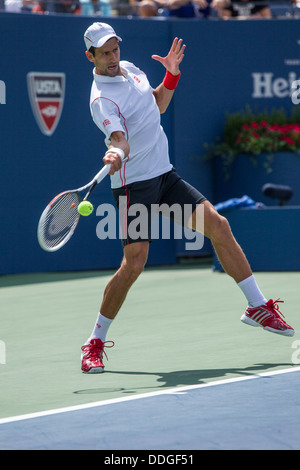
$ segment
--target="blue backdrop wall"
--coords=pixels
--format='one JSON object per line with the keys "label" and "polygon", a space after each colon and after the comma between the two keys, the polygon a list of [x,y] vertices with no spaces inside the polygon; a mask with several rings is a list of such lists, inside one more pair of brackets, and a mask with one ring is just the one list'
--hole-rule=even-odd
{"label": "blue backdrop wall", "polygon": [[[82,220],[74,237],[61,251],[51,254],[42,251],[37,242],[36,231],[40,214],[51,198],[61,191],[83,185],[99,170],[105,148],[102,135],[91,120],[89,109],[89,96],[92,79],[92,68],[85,56],[83,33],[94,19],[85,17],[24,15],[1,13],[0,18],[0,152],[1,170],[0,233],[1,239],[0,274],[47,271],[114,268],[119,265],[122,252],[120,240],[99,240],[96,235],[97,214]],[[298,20],[245,21],[241,22],[231,21],[164,20],[112,18],[110,22],[122,38],[121,57],[133,62],[146,72],[153,87],[160,83],[164,75],[161,65],[150,58],[152,54],[166,55],[174,36],[182,37],[187,45],[186,54],[182,67],[182,77],[171,106],[161,120],[170,142],[171,159],[180,174],[215,203],[211,162],[203,161],[204,145],[221,135],[225,112],[243,109],[246,103],[262,108],[282,107],[288,109],[292,108],[290,82],[300,77],[300,48],[299,25]],[[51,136],[41,133],[31,106],[27,85],[27,75],[31,72],[64,73],[66,80],[64,103],[59,123]],[[152,243],[148,264],[174,264],[179,255],[186,254],[184,241],[160,240]],[[93,202],[95,206],[103,202],[113,203],[108,178],[94,193]],[[206,243],[200,253],[208,253],[211,247]]]}

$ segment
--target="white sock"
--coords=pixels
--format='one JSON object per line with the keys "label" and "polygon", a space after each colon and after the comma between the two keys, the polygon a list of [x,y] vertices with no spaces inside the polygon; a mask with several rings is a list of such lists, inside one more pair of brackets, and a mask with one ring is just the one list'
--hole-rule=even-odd
{"label": "white sock", "polygon": [[266,303],[267,301],[260,290],[253,275],[251,275],[251,276],[240,282],[238,284],[245,296],[248,302],[249,307],[257,307]]}
{"label": "white sock", "polygon": [[89,343],[91,339],[99,339],[103,342],[105,342],[107,332],[113,320],[106,317],[99,313],[95,324],[94,329],[90,337],[87,342],[88,343]]}

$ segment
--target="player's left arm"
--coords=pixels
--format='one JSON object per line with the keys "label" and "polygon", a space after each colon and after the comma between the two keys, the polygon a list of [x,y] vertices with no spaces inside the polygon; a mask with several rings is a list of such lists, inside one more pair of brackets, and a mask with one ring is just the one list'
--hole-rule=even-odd
{"label": "player's left arm", "polygon": [[157,55],[152,55],[152,59],[159,61],[166,69],[166,75],[163,81],[153,92],[155,98],[159,109],[161,114],[165,112],[172,98],[180,76],[180,72],[179,67],[184,57],[184,51],[186,47],[182,42],[182,39],[175,38],[168,54],[165,58]]}

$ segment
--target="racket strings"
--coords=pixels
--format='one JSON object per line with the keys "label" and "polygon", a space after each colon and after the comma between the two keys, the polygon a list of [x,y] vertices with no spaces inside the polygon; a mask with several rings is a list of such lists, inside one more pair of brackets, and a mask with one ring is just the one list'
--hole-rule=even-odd
{"label": "racket strings", "polygon": [[75,230],[80,217],[77,209],[80,202],[80,199],[77,193],[66,193],[63,194],[52,202],[44,220],[43,225],[41,229],[41,233],[44,244],[49,248],[52,249],[58,246],[69,234]]}

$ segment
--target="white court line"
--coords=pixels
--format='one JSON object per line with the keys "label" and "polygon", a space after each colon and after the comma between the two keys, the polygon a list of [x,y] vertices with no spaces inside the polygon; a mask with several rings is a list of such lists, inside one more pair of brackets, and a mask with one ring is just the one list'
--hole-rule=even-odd
{"label": "white court line", "polygon": [[0,419],[0,425],[19,421],[65,413],[109,405],[146,398],[169,394],[179,394],[186,391],[231,383],[233,383],[265,377],[300,371],[300,367],[291,368],[278,370],[270,372],[260,373],[252,375],[214,381],[202,384],[171,388],[159,391],[117,398],[68,407],[61,408],[39,412],[4,418]]}

